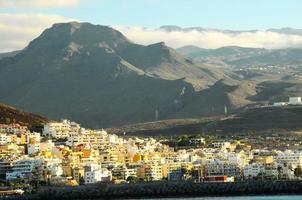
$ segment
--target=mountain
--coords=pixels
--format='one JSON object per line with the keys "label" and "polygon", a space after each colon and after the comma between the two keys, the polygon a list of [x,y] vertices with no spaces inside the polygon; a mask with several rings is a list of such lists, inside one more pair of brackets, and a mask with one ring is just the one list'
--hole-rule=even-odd
{"label": "mountain", "polygon": [[177,49],[178,52],[182,54],[192,58],[194,60],[199,61],[211,59],[219,59],[225,62],[229,62],[234,60],[238,60],[246,58],[255,57],[265,54],[269,53],[270,51],[265,49],[257,48],[249,48],[234,46],[228,46],[215,49],[205,49],[194,46],[185,46]]}
{"label": "mountain", "polygon": [[[171,119],[205,117],[230,113],[247,106],[262,105],[286,99],[290,96],[302,96],[302,87],[301,82],[302,72],[298,65],[300,61],[300,51],[296,49],[288,49],[276,51],[263,49],[245,48],[232,46],[212,50],[189,46],[177,51],[167,46],[162,42],[145,46],[137,44],[131,41],[118,31],[109,27],[87,23],[72,22],[56,24],[47,29],[24,49],[11,57],[6,57],[0,60],[0,102],[7,104],[56,120],[67,118],[78,122],[87,127],[96,128],[116,127],[128,124]],[[272,61],[282,63],[282,66],[268,66]],[[295,67],[283,66],[283,63],[290,63]],[[196,52],[196,58],[192,56]]]}
{"label": "mountain", "polygon": [[189,32],[193,31],[204,32],[209,31],[225,33],[232,34],[249,33],[253,33],[259,31],[257,30],[235,30],[217,29],[213,28],[197,27],[189,27],[183,28],[178,26],[172,25],[166,25],[162,26],[158,29],[163,30],[169,32],[176,31]]}
{"label": "mountain", "polygon": [[124,132],[128,135],[145,136],[168,136],[188,134],[207,134],[211,133],[224,134],[228,134],[232,135],[237,134],[261,134],[259,135],[267,134],[269,135],[286,133],[287,136],[290,130],[294,132],[302,128],[301,122],[302,118],[302,106],[289,106],[287,107],[261,107],[249,109],[244,109],[234,114],[227,116],[219,116],[208,118],[173,119],[154,122],[135,124],[107,129],[112,133],[120,134]]}
{"label": "mountain", "polygon": [[302,29],[296,29],[288,27],[287,28],[273,29],[268,29],[267,31],[279,33],[283,34],[292,35],[302,35]]}
{"label": "mountain", "polygon": [[302,35],[302,29],[297,29],[288,27],[282,28],[273,28],[265,30],[237,30],[217,29],[213,28],[197,27],[185,27],[185,28],[173,25],[166,25],[162,26],[158,29],[163,30],[169,32],[176,31],[189,32],[193,31],[204,32],[212,31],[213,32],[218,32],[228,34],[233,34],[250,33],[254,33],[258,31],[262,31],[271,32],[289,35]]}
{"label": "mountain", "polygon": [[208,52],[209,51],[208,49],[204,49],[193,45],[187,45],[176,49],[178,52],[184,55],[189,56],[192,58],[194,58],[193,54],[194,55],[196,53]]}
{"label": "mountain", "polygon": [[1,53],[0,54],[0,60],[4,58],[11,57],[13,57],[19,53],[21,51],[11,51],[13,52]]}
{"label": "mountain", "polygon": [[162,43],[153,44],[148,46],[139,45],[132,42],[119,32],[109,27],[84,23],[73,22],[57,24],[46,30],[37,38],[31,42],[28,46],[15,56],[0,60],[0,101],[53,119],[67,118],[80,122],[85,126],[98,128],[124,124],[151,121],[155,119],[155,110],[159,110],[159,118],[164,119],[175,114],[185,106],[185,102],[189,104],[194,99],[198,92],[212,85],[218,80],[227,76],[225,74],[196,64],[191,60]]}
{"label": "mountain", "polygon": [[251,56],[238,58],[228,62],[230,65],[242,67],[240,66],[251,66],[256,65],[261,66],[265,65],[292,66],[296,67],[297,66],[301,66],[302,60],[302,49],[293,48],[290,48],[286,49],[282,49],[259,52],[257,56],[256,54]]}
{"label": "mountain", "polygon": [[260,48],[248,48],[235,46],[231,46],[223,47],[215,49],[204,49],[197,47],[187,46],[183,46],[185,47],[178,48],[177,51],[182,54],[191,58],[197,62],[204,62],[208,63],[212,62],[220,63],[220,65],[227,65],[234,68],[234,67],[243,68],[241,67],[262,66],[275,65],[280,66],[289,66],[294,67],[301,66],[302,60],[302,49],[296,48],[292,48],[271,50]]}
{"label": "mountain", "polygon": [[40,125],[49,122],[50,120],[41,116],[30,113],[29,113],[22,111],[10,106],[2,104],[0,104],[0,124],[19,123],[17,124],[24,125],[30,127],[36,125]]}

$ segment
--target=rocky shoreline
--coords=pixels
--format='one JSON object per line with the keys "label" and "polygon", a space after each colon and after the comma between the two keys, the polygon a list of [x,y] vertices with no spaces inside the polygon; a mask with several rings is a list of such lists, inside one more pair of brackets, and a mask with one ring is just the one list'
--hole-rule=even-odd
{"label": "rocky shoreline", "polygon": [[86,199],[116,199],[135,198],[186,197],[221,196],[235,196],[258,195],[302,194],[302,181],[253,181],[245,182],[223,183],[204,183],[182,182],[163,182],[149,182],[129,184],[121,184],[117,185],[111,184],[96,184],[87,186],[69,187],[42,187],[37,193],[28,195],[9,197],[5,197],[5,199],[35,200],[38,199],[49,200]]}

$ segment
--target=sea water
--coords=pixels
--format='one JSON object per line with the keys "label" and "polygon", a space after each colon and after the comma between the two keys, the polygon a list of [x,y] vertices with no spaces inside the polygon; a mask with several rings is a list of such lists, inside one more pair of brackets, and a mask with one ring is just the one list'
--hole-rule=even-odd
{"label": "sea water", "polygon": [[302,195],[295,195],[289,196],[285,195],[281,195],[279,196],[249,196],[231,197],[205,197],[187,198],[144,198],[147,200],[183,200],[181,199],[188,200],[302,200]]}

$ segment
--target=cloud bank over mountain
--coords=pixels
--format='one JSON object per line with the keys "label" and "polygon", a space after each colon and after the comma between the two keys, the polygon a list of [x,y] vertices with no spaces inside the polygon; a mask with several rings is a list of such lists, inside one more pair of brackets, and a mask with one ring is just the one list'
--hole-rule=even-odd
{"label": "cloud bank over mountain", "polygon": [[[209,48],[211,49],[226,46],[236,46],[262,48],[272,49],[287,48],[302,48],[302,34],[287,34],[269,30],[267,31],[258,31],[232,32],[215,29],[203,29],[199,30],[189,29],[183,29],[169,30],[161,28],[155,29],[151,29],[142,27],[130,26],[112,26],[123,33],[127,37],[134,42],[146,45],[163,41],[169,46],[176,48],[187,45],[194,45],[203,48]],[[35,38],[46,28],[51,27],[52,24],[56,23],[72,21],[80,21],[60,15],[32,13],[0,13],[0,52],[6,52],[25,48],[29,42]],[[75,5],[81,1],[77,0],[65,1],[60,1],[52,0],[48,1],[32,0],[27,1],[21,0],[14,0],[10,1],[0,0],[0,7],[12,5],[20,6],[25,2],[34,4],[37,6],[54,6]],[[62,4],[56,4],[56,2],[61,2]],[[47,2],[44,4],[41,2]]]}
{"label": "cloud bank over mountain", "polygon": [[138,43],[143,44],[149,44],[161,41],[164,41],[167,45],[175,48],[187,45],[193,45],[198,46],[202,48],[217,48],[225,46],[237,46],[248,47],[263,48],[274,49],[285,48],[294,47],[292,48],[302,47],[302,35],[285,34],[269,31],[261,31],[239,32],[235,33],[229,32],[225,32],[213,29],[204,29],[203,31],[193,30],[187,31],[179,30],[175,30],[169,31],[162,29],[149,29],[141,27],[117,26],[115,27],[124,34],[130,39]]}

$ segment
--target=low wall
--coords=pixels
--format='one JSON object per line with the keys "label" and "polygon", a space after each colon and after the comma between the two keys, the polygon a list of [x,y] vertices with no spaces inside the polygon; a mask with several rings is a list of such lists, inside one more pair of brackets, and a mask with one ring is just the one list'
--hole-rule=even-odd
{"label": "low wall", "polygon": [[302,181],[254,181],[250,182],[219,183],[204,183],[182,182],[149,182],[130,184],[121,184],[117,185],[109,184],[96,184],[87,186],[69,187],[42,187],[36,194],[5,198],[8,199],[23,199],[29,200],[38,199],[49,200],[86,199],[114,199],[137,198],[146,198],[169,197],[179,197],[192,196],[196,197],[209,196],[229,196],[252,195],[266,195],[289,194],[302,194]]}

